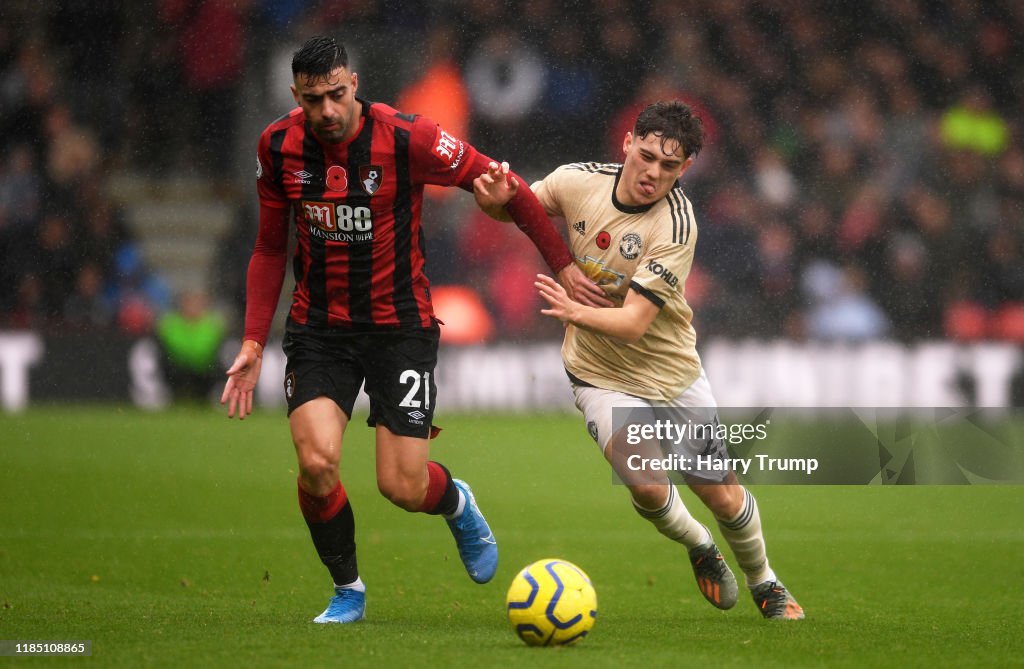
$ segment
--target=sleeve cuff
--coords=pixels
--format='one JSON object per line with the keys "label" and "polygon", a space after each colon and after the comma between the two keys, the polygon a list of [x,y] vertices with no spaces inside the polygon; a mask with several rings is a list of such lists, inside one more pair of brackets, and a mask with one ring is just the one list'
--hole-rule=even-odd
{"label": "sleeve cuff", "polygon": [[639,284],[635,281],[631,281],[629,287],[647,299],[658,307],[659,309],[664,307],[665,301],[652,291]]}

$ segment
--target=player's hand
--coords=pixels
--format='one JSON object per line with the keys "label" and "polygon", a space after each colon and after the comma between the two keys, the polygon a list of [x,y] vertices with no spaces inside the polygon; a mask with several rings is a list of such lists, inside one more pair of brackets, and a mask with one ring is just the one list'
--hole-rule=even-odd
{"label": "player's hand", "polygon": [[576,263],[571,263],[557,273],[559,281],[570,298],[584,305],[595,307],[612,307],[616,304],[609,299],[602,289],[585,275]]}
{"label": "player's hand", "polygon": [[245,340],[242,345],[241,349],[227,373],[228,378],[220,401],[222,405],[228,403],[228,417],[233,418],[237,409],[239,419],[242,420],[253,412],[253,394],[261,370],[262,360],[262,347],[255,341]]}
{"label": "player's hand", "polygon": [[479,207],[491,217],[501,220],[508,220],[508,215],[504,211],[504,206],[516,195],[519,185],[518,180],[509,176],[509,165],[506,161],[499,164],[493,161],[488,164],[488,170],[473,180],[474,196]]}
{"label": "player's hand", "polygon": [[538,274],[535,284],[540,294],[549,304],[549,308],[540,310],[542,314],[556,318],[565,324],[573,321],[574,312],[580,305],[571,299],[564,288],[552,278],[542,274]]}

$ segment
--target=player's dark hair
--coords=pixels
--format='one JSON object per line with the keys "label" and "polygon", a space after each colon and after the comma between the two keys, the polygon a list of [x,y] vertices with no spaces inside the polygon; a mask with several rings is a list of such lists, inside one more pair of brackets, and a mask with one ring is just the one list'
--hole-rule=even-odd
{"label": "player's dark hair", "polygon": [[320,36],[315,36],[306,41],[293,55],[292,64],[293,77],[302,74],[314,80],[325,77],[337,68],[348,67],[348,56],[345,48],[332,37]]}
{"label": "player's dark hair", "polygon": [[697,155],[702,148],[704,139],[703,123],[700,117],[695,115],[689,106],[681,102],[674,100],[670,101],[661,101],[648,105],[637,117],[633,133],[636,138],[643,138],[652,133],[661,139],[663,149],[665,141],[674,140],[680,143],[686,158]]}

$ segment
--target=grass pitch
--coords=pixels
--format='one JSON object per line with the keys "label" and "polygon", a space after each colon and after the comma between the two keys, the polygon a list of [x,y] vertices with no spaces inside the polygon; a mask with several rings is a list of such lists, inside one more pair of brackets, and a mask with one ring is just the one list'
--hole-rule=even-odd
{"label": "grass pitch", "polygon": [[[722,613],[703,602],[681,548],[664,539],[631,510],[624,487],[613,487],[606,467],[576,416],[496,417],[438,416],[444,430],[432,455],[470,483],[499,541],[502,559],[494,582],[480,587],[467,578],[443,520],[392,508],[375,490],[372,435],[356,415],[343,452],[344,480],[356,514],[360,570],[368,589],[367,621],[351,626],[311,625],[331,594],[329,579],[316,556],[295,500],[295,465],[284,415],[258,414],[239,424],[206,407],[153,414],[118,408],[48,408],[0,418],[0,639],[93,640],[92,658],[36,658],[33,667],[88,661],[99,666],[351,667],[478,666],[652,667],[663,666],[1002,666],[1022,663],[1020,600],[1024,586],[1024,486],[822,487],[756,487],[772,565],[806,610],[808,619],[798,623],[764,622],[745,594],[734,610]],[[510,631],[504,613],[504,593],[517,569],[541,557],[561,557],[587,570],[598,593],[599,614],[592,634],[575,648],[527,648]],[[704,523],[712,520],[690,493],[683,498]]]}

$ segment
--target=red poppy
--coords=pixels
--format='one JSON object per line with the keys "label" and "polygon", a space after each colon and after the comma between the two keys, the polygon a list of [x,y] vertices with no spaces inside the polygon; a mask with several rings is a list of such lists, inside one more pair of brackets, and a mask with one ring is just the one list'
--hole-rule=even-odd
{"label": "red poppy", "polygon": [[342,166],[334,165],[327,170],[327,176],[326,180],[328,188],[335,191],[346,191],[348,184],[346,171]]}

